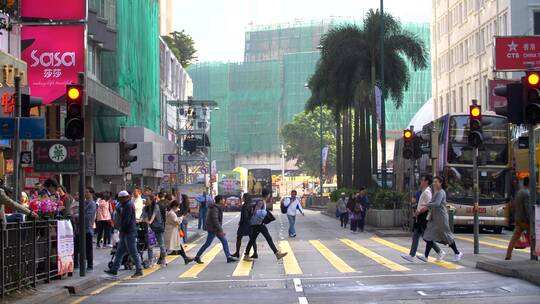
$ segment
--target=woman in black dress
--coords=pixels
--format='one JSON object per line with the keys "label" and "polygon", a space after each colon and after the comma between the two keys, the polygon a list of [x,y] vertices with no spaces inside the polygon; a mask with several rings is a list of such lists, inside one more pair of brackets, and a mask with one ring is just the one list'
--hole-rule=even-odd
{"label": "woman in black dress", "polygon": [[[243,198],[242,196],[243,203],[241,211],[241,217],[238,225],[236,245],[236,250],[234,254],[231,255],[234,257],[239,258],[241,243],[243,237],[245,236],[249,237],[251,233],[251,229],[250,220],[253,214],[253,208],[251,195],[248,193],[244,193]],[[250,257],[255,259],[258,258],[256,243],[253,246],[253,255]]]}

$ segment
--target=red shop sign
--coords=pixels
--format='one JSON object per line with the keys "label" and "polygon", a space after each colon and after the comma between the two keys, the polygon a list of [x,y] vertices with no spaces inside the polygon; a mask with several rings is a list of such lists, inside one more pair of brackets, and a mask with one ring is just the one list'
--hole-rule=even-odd
{"label": "red shop sign", "polygon": [[26,26],[22,28],[21,38],[22,44],[26,46],[22,51],[22,59],[27,62],[28,76],[28,85],[30,88],[32,96],[42,97],[44,105],[57,101],[63,101],[67,84],[78,81],[78,73],[85,71],[85,25],[77,25],[75,26]]}
{"label": "red shop sign", "polygon": [[21,2],[21,17],[26,18],[37,18],[55,20],[82,20],[86,19],[86,0],[23,0]]}
{"label": "red shop sign", "polygon": [[496,71],[522,71],[531,68],[540,68],[540,36],[500,36],[495,38],[495,50],[494,59],[495,61],[494,66]]}

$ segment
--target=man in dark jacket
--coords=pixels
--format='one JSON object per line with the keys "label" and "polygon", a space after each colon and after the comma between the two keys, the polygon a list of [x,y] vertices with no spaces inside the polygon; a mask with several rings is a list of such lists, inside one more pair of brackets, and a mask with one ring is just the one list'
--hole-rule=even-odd
{"label": "man in dark jacket", "polygon": [[109,270],[105,270],[106,273],[113,275],[117,275],[118,270],[125,254],[128,252],[132,260],[135,261],[136,267],[136,273],[131,277],[138,277],[143,276],[141,259],[137,251],[137,231],[135,211],[135,207],[127,191],[121,191],[118,195],[119,203],[116,208],[116,213],[114,218],[115,222],[115,227],[119,228],[119,242],[118,242],[116,255],[112,266]]}
{"label": "man in dark jacket", "polygon": [[[86,187],[84,196],[85,212],[84,218],[85,224],[85,247],[87,266],[87,271],[93,271],[93,247],[92,245],[94,228],[93,227],[96,217],[96,213],[97,207],[95,202],[93,199],[94,195],[94,191],[92,187]],[[80,222],[79,213],[75,213],[73,217],[74,229],[74,268],[78,268],[79,264],[79,238],[80,240],[79,231],[79,224]]]}
{"label": "man in dark jacket", "polygon": [[216,236],[220,241],[221,241],[225,255],[227,259],[227,263],[235,262],[239,259],[231,256],[227,240],[225,237],[226,235],[222,228],[223,222],[223,198],[220,194],[215,197],[215,203],[208,206],[208,212],[206,220],[204,226],[204,228],[208,233],[207,239],[205,243],[198,251],[194,260],[199,264],[203,264],[201,257],[205,250],[210,246]]}

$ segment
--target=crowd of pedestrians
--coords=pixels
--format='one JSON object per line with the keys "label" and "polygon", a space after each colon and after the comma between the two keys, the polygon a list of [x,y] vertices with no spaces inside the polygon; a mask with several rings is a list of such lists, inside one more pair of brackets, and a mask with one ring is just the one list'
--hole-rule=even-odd
{"label": "crowd of pedestrians", "polygon": [[356,234],[354,233],[363,232],[365,228],[365,221],[367,210],[371,207],[367,196],[367,192],[365,188],[361,187],[359,191],[354,194],[350,194],[347,199],[346,193],[343,192],[338,200],[336,208],[336,215],[340,220],[340,224],[342,228],[346,228],[350,221],[351,233]]}

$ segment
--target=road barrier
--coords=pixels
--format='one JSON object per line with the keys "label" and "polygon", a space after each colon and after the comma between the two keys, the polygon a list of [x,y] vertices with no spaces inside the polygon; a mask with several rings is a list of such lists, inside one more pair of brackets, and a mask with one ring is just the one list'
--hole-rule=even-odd
{"label": "road barrier", "polygon": [[24,222],[7,223],[5,231],[3,228],[0,234],[0,294],[3,298],[5,294],[28,287],[35,287],[40,283],[49,283],[51,279],[58,276],[57,243],[57,220],[40,220]]}

